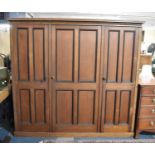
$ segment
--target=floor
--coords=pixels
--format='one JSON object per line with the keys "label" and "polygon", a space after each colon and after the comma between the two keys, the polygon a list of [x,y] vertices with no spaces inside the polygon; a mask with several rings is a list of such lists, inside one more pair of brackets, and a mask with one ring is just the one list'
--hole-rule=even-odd
{"label": "floor", "polygon": [[67,138],[54,137],[50,138],[44,137],[39,138],[25,137],[19,137],[13,136],[13,134],[7,129],[1,126],[0,127],[0,143],[145,143],[155,143],[155,135],[147,134],[149,133],[144,133],[140,134],[139,138],[138,139],[130,138],[73,138],[75,137]]}

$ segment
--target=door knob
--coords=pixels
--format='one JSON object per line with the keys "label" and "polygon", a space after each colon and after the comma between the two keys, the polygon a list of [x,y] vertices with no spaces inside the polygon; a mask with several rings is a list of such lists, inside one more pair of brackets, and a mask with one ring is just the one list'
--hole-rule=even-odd
{"label": "door knob", "polygon": [[155,105],[155,97],[152,101]]}
{"label": "door knob", "polygon": [[56,78],[53,76],[50,78],[53,80]]}
{"label": "door knob", "polygon": [[150,110],[153,112],[151,113],[155,113],[155,109]]}
{"label": "door knob", "polygon": [[102,80],[106,80],[106,78],[104,77],[102,77]]}
{"label": "door knob", "polygon": [[150,121],[150,125],[153,126],[154,126],[155,122],[154,124],[154,121]]}

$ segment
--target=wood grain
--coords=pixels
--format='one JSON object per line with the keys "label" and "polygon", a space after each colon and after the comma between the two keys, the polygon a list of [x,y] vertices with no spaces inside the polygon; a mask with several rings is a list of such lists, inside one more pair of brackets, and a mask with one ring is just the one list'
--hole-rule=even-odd
{"label": "wood grain", "polygon": [[[103,67],[103,71],[102,94],[102,110],[101,131],[103,132],[122,131],[132,131],[132,124],[134,123],[133,116],[134,111],[133,110],[135,103],[133,103],[134,99],[134,91],[136,80],[136,69],[137,63],[136,61],[138,53],[137,49],[138,45],[137,38],[138,32],[135,28],[127,27],[106,27],[104,31],[105,32],[104,41],[104,46],[101,48],[104,48],[104,53],[102,59],[101,59]],[[125,124],[125,129],[124,127],[122,124]],[[116,130],[117,127],[120,130]]]}
{"label": "wood grain", "polygon": [[[12,20],[11,40],[13,75],[13,90],[15,114],[15,124],[16,130],[26,135],[34,133],[42,133],[45,135],[58,134],[62,136],[69,135],[70,131],[74,135],[92,136],[113,135],[112,133],[118,133],[119,136],[124,133],[127,135],[133,135],[133,128],[135,111],[137,68],[139,36],[141,28],[141,22],[126,21],[114,21],[98,19],[58,19],[22,19]],[[21,112],[26,108],[23,114]],[[22,95],[19,94],[22,90]]]}
{"label": "wood grain", "polygon": [[[99,86],[99,69],[100,63],[99,59],[100,53],[100,27],[96,26],[81,26],[63,25],[65,26],[56,25],[53,31],[53,35],[51,39],[52,45],[56,46],[56,48],[53,47],[52,54],[53,60],[53,64],[50,63],[52,70],[52,76],[57,77],[54,79],[52,79],[52,88],[53,96],[52,100],[53,108],[53,131],[56,132],[76,132],[89,131],[87,132],[97,131],[97,113]],[[57,92],[64,92],[62,99],[60,96],[55,98]],[[67,95],[68,93],[65,94],[65,92],[70,92],[72,91],[72,95]],[[56,122],[58,117],[59,123]],[[60,107],[57,110],[57,105]],[[57,66],[59,62],[59,67]]]}
{"label": "wood grain", "polygon": [[17,130],[26,131],[38,131],[36,130],[45,131],[49,131],[49,103],[48,79],[48,44],[47,40],[48,36],[47,30],[48,31],[47,27],[44,25],[40,25],[30,24],[22,26],[19,24],[13,31],[11,36],[13,41],[12,48],[13,49],[12,54],[12,66],[14,67],[13,72],[13,90],[16,92],[13,92],[14,98],[14,106],[16,109],[17,116],[15,116],[15,121],[16,121],[15,125]]}

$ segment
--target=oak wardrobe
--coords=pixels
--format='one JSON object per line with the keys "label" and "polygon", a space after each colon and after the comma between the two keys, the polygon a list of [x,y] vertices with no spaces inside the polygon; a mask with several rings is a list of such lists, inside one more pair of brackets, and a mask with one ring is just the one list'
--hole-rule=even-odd
{"label": "oak wardrobe", "polygon": [[98,19],[65,19],[59,18],[47,19],[35,18],[37,19],[14,19],[10,20],[11,24],[11,47],[12,65],[13,87],[14,114],[15,120],[15,135],[30,136],[107,136],[132,136],[134,132],[134,128],[137,85],[137,73],[139,56],[139,49],[141,29],[142,22],[126,21],[114,21]]}

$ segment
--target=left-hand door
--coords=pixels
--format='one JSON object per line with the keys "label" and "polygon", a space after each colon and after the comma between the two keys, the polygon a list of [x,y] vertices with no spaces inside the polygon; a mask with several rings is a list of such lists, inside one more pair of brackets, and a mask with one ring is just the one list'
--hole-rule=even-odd
{"label": "left-hand door", "polygon": [[13,80],[13,89],[14,101],[15,121],[15,125],[16,131],[49,131],[49,111],[48,76],[48,25],[39,25],[31,24],[21,25],[17,25],[13,25],[11,33],[12,47],[12,58]]}

